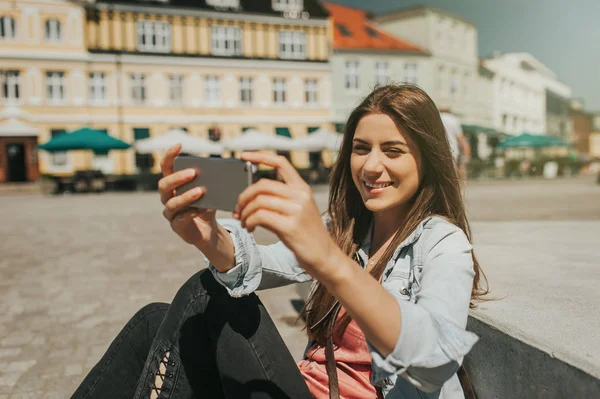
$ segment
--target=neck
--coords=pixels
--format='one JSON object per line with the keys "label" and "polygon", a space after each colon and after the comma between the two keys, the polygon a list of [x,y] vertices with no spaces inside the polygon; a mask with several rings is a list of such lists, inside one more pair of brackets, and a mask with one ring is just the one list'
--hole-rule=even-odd
{"label": "neck", "polygon": [[388,245],[402,225],[404,224],[408,210],[403,207],[397,207],[399,208],[373,213],[374,221],[373,234],[371,246],[371,252],[374,253],[383,247]]}

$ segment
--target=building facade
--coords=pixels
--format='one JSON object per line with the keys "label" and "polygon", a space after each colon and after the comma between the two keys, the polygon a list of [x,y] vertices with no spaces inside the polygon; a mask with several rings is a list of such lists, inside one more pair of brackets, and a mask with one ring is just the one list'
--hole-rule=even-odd
{"label": "building facade", "polygon": [[[105,130],[108,134],[129,142],[161,134],[172,128],[183,128],[191,134],[222,140],[241,134],[246,128],[256,128],[267,133],[297,136],[306,135],[310,129],[330,126],[332,97],[329,51],[331,30],[327,11],[315,0],[255,2],[251,0],[209,0],[202,2],[171,0],[152,2],[129,0],[99,0],[92,2],[25,0],[17,2],[0,0],[0,17],[9,16],[15,20],[15,37],[8,41],[0,38],[0,54],[3,82],[7,82],[2,99],[4,106],[17,107],[21,116],[18,121],[38,129],[37,142],[45,142],[53,136],[83,126]],[[108,156],[96,156],[93,163],[108,173],[132,174],[149,165],[158,170],[157,162],[151,162],[131,150],[111,151]],[[89,154],[74,152],[66,154],[48,154],[41,151],[38,158],[41,173],[68,174],[89,164]],[[299,168],[308,165],[308,153],[299,153],[291,157]]]}
{"label": "building facade", "polygon": [[585,111],[583,102],[573,99],[570,102],[569,110],[570,114],[573,137],[573,144],[575,149],[579,154],[582,159],[589,159],[590,149],[590,137],[592,132],[593,120],[593,115]]}
{"label": "building facade", "polygon": [[418,7],[380,14],[375,16],[375,20],[383,29],[396,36],[406,39],[426,50],[431,55],[421,67],[423,71],[423,78],[418,84],[429,93],[440,109],[449,107],[461,120],[465,124],[480,124],[485,120],[487,111],[480,104],[477,90],[478,78],[477,30],[474,24],[462,18],[439,9],[428,7]]}
{"label": "building facade", "polygon": [[360,102],[367,95],[377,86],[386,84],[390,82],[400,82],[418,84],[426,80],[428,70],[426,66],[429,58],[429,53],[422,48],[401,38],[395,37],[384,31],[373,22],[366,11],[331,3],[324,3],[333,21],[333,51],[330,57],[334,73],[333,78],[334,108],[334,121],[338,130],[344,125],[350,113]]}

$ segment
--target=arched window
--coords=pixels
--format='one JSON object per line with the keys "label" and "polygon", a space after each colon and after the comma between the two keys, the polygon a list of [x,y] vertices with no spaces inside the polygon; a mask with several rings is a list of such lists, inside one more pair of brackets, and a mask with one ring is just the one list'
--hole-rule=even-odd
{"label": "arched window", "polygon": [[15,19],[10,16],[0,16],[0,39],[16,39],[16,23]]}
{"label": "arched window", "polygon": [[61,24],[59,20],[53,19],[48,19],[45,24],[45,40],[53,42],[59,42],[61,39]]}

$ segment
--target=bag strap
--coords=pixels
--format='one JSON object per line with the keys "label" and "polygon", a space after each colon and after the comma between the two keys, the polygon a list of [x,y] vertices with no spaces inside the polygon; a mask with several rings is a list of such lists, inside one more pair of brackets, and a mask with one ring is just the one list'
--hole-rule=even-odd
{"label": "bag strap", "polygon": [[477,397],[465,368],[461,365],[457,373],[458,378],[464,393],[465,399],[476,399]]}

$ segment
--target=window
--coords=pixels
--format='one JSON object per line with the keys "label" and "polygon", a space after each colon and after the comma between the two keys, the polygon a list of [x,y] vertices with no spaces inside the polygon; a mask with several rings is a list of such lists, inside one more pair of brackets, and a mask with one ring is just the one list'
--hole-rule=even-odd
{"label": "window", "polygon": [[359,88],[359,74],[358,76],[359,62],[357,61],[346,61],[345,66],[345,89],[358,90]]}
{"label": "window", "polygon": [[470,75],[467,71],[464,75],[464,78],[462,84],[462,93],[465,98],[469,96]]}
{"label": "window", "polygon": [[146,80],[145,75],[137,73],[131,75],[131,94],[132,102],[137,105],[143,105],[146,100]]}
{"label": "window", "polygon": [[[51,162],[52,166],[66,166],[68,162],[67,153],[68,152],[55,152],[51,153]],[[51,133],[51,138],[53,138],[61,135],[66,133],[67,132],[63,129],[53,129],[49,132]]]}
{"label": "window", "polygon": [[12,17],[8,16],[0,16],[0,39],[5,39],[12,40],[16,38],[16,21]]}
{"label": "window", "polygon": [[[146,172],[151,170],[154,165],[154,159],[152,154],[141,154],[136,152],[135,157],[135,164],[139,171]],[[150,137],[150,130],[147,128],[133,128],[134,137],[134,141],[146,139]]]}
{"label": "window", "polygon": [[64,101],[65,97],[64,76],[64,72],[46,72],[46,93],[48,102],[53,103],[60,103]]}
{"label": "window", "polygon": [[279,31],[279,57],[283,59],[306,59],[306,38],[304,32],[294,31]]}
{"label": "window", "polygon": [[220,80],[218,76],[208,75],[205,79],[205,96],[206,104],[211,105],[218,105],[221,101],[220,84]]}
{"label": "window", "polygon": [[341,34],[346,37],[351,37],[352,35],[352,33],[351,33],[346,25],[340,23],[336,24],[336,25]]}
{"label": "window", "polygon": [[389,63],[387,62],[376,62],[375,66],[376,74],[376,85],[384,85],[388,83],[389,81]]}
{"label": "window", "polygon": [[207,5],[219,8],[239,8],[239,0],[208,0],[206,1]]}
{"label": "window", "polygon": [[106,101],[106,78],[104,73],[93,72],[89,74],[89,83],[90,103],[102,103]]}
{"label": "window", "polygon": [[456,70],[455,69],[451,71],[450,80],[450,94],[455,97],[458,93],[459,82],[458,81],[458,74]]}
{"label": "window", "polygon": [[52,42],[60,42],[61,38],[61,24],[58,20],[54,19],[48,19],[45,24],[45,40]]}
{"label": "window", "polygon": [[365,27],[365,31],[368,35],[369,37],[374,38],[378,38],[379,36],[379,35],[377,31],[371,27],[367,27],[369,26]]}
{"label": "window", "polygon": [[281,105],[286,103],[286,80],[283,78],[273,78],[273,100],[275,104]]}
{"label": "window", "polygon": [[312,105],[316,105],[318,101],[318,80],[316,79],[306,79],[305,82],[305,98],[306,104]]}
{"label": "window", "polygon": [[17,102],[21,97],[21,77],[19,71],[0,71],[1,97],[4,103],[13,103]]}
{"label": "window", "polygon": [[303,10],[303,0],[272,0],[272,6],[273,10],[278,11],[294,11],[299,12]]}
{"label": "window", "polygon": [[137,21],[137,47],[138,51],[155,52],[169,52],[171,49],[171,28],[169,22],[155,21]]}
{"label": "window", "polygon": [[242,55],[241,39],[242,33],[240,28],[227,26],[211,26],[211,53],[214,55],[231,56]]}
{"label": "window", "polygon": [[413,63],[408,63],[404,65],[404,78],[405,82],[413,84],[417,84],[417,64]]}
{"label": "window", "polygon": [[444,77],[445,69],[443,65],[439,65],[437,71],[436,78],[435,76],[436,84],[436,88],[440,94],[444,94],[444,89],[445,91],[444,84]]}
{"label": "window", "polygon": [[179,74],[169,75],[169,98],[172,105],[178,105],[182,104],[183,100],[184,80],[184,76]]}
{"label": "window", "polygon": [[242,104],[248,105],[252,105],[253,95],[253,79],[250,77],[240,77],[240,100]]}

